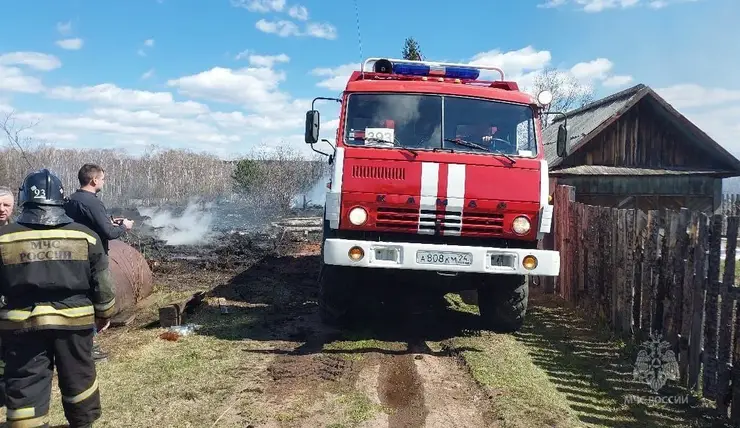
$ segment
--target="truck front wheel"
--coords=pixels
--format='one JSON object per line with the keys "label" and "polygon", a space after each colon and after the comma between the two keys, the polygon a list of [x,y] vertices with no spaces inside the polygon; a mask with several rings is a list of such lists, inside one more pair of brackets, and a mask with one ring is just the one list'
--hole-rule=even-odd
{"label": "truck front wheel", "polygon": [[478,288],[478,302],[481,319],[485,328],[496,331],[509,333],[519,331],[524,323],[528,303],[529,289],[529,281],[527,276],[521,275],[496,275],[485,279],[482,287]]}
{"label": "truck front wheel", "polygon": [[322,322],[328,325],[335,326],[341,326],[347,323],[349,316],[353,296],[352,291],[354,284],[350,270],[348,267],[323,264],[321,270],[319,281],[319,311]]}

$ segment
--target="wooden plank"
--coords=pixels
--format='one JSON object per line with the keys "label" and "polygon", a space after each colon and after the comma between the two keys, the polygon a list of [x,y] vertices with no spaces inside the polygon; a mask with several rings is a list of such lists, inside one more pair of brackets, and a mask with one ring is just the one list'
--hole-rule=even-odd
{"label": "wooden plank", "polygon": [[647,214],[639,210],[635,210],[635,218],[636,224],[635,229],[635,257],[633,261],[635,266],[633,286],[634,290],[633,305],[633,336],[640,329],[641,323],[641,312],[642,286],[644,255],[645,238],[647,231]]}
{"label": "wooden plank", "polygon": [[190,313],[201,304],[205,296],[205,292],[198,292],[187,298],[166,306],[159,309],[159,318],[160,326],[165,328],[173,326],[182,325],[185,320],[185,314]]}
{"label": "wooden plank", "polygon": [[598,267],[599,233],[600,211],[598,207],[588,205],[587,208],[588,215],[587,216],[588,222],[586,226],[588,230],[587,239],[586,264],[587,262],[586,283],[589,309],[591,313],[598,314],[597,308],[599,283],[598,282],[598,275],[599,265]]}
{"label": "wooden plank", "polygon": [[[735,257],[738,232],[738,216],[727,217],[726,254],[722,283],[720,291],[721,303],[718,344],[718,366],[720,370],[718,374],[718,383],[716,403],[718,411],[723,415],[727,415],[726,399],[730,393],[731,365],[731,351],[733,328],[732,323],[734,300],[729,293],[734,286],[735,276]],[[738,365],[738,360],[733,362]]]}
{"label": "wooden plank", "polygon": [[618,324],[618,313],[619,309],[617,296],[619,292],[619,266],[620,245],[619,214],[620,210],[612,207],[611,212],[611,219],[610,238],[611,244],[609,249],[610,265],[608,280],[609,288],[609,296],[611,308],[610,324],[614,327]]}
{"label": "wooden plank", "polygon": [[712,218],[712,227],[709,236],[709,253],[708,258],[707,289],[705,304],[704,340],[703,353],[703,382],[702,395],[709,399],[715,399],[717,391],[717,377],[718,373],[717,352],[718,319],[719,315],[718,305],[719,291],[720,248],[721,240],[722,216],[715,214]]}
{"label": "wooden plank", "polygon": [[611,246],[610,238],[611,218],[611,209],[607,207],[600,207],[599,236],[600,234],[599,247],[599,252],[598,263],[599,267],[597,280],[599,285],[598,299],[598,313],[602,320],[608,321],[611,311],[610,305],[607,305],[609,288],[608,284],[609,278],[608,270],[609,270],[608,256]]}
{"label": "wooden plank", "polygon": [[622,319],[625,309],[623,299],[622,301],[625,274],[624,269],[625,227],[625,211],[620,209],[616,209],[611,212],[616,216],[616,221],[614,225],[614,235],[615,244],[612,248],[614,271],[615,275],[612,280],[612,294],[611,298],[612,304],[612,323],[614,332],[618,334],[622,333],[621,329],[623,324]]}
{"label": "wooden plank", "polygon": [[675,316],[676,308],[680,294],[680,288],[677,284],[675,277],[676,264],[680,259],[678,253],[678,235],[680,220],[680,215],[675,212],[670,212],[668,218],[668,236],[666,248],[667,250],[663,265],[665,269],[663,281],[664,290],[663,299],[663,329],[666,340],[673,345],[677,345],[677,322]]}
{"label": "wooden plank", "polygon": [[655,302],[655,285],[653,272],[657,263],[657,244],[659,229],[659,212],[651,209],[648,213],[647,226],[645,245],[645,255],[643,259],[643,274],[641,284],[642,295],[641,296],[641,323],[642,339],[646,340],[650,335],[653,322],[653,317]]}
{"label": "wooden plank", "polygon": [[700,213],[698,216],[697,238],[697,242],[694,253],[693,274],[694,279],[693,284],[693,292],[691,332],[689,339],[689,353],[688,388],[698,391],[700,386],[699,381],[699,375],[701,367],[702,343],[702,328],[704,313],[704,301],[707,261],[707,253],[709,245],[709,231],[708,219],[706,215]]}
{"label": "wooden plank", "polygon": [[632,330],[634,306],[634,279],[635,265],[634,261],[636,236],[635,236],[635,209],[625,210],[625,222],[624,227],[626,240],[625,238],[623,254],[624,274],[622,293],[622,301],[623,305],[622,320],[622,332],[628,335],[632,335]]}
{"label": "wooden plank", "polygon": [[576,282],[574,276],[574,270],[578,259],[578,255],[580,251],[578,237],[575,232],[576,228],[576,215],[575,188],[571,186],[567,186],[568,196],[568,203],[567,208],[568,220],[566,225],[567,235],[567,253],[570,257],[566,266],[566,273],[565,277],[566,283],[566,294],[564,295],[567,300],[575,303]]}
{"label": "wooden plank", "polygon": [[682,251],[686,261],[684,268],[682,287],[681,320],[679,350],[679,362],[680,384],[684,387],[688,385],[689,338],[691,331],[693,296],[693,283],[694,279],[693,274],[694,252],[697,239],[697,226],[698,218],[695,212],[691,212],[688,216],[688,231],[685,237],[685,246]]}
{"label": "wooden plank", "polygon": [[669,306],[668,297],[668,292],[671,286],[672,278],[672,237],[676,235],[671,232],[675,218],[673,212],[667,209],[661,210],[661,221],[662,237],[660,245],[660,254],[656,295],[656,303],[654,317],[654,323],[652,327],[653,332],[661,333],[664,338],[666,335],[667,324],[671,321],[667,318],[668,312],[665,307]]}

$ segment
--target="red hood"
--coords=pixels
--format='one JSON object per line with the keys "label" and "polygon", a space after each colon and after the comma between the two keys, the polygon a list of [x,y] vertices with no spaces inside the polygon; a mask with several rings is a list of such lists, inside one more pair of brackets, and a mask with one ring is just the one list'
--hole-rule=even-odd
{"label": "red hood", "polygon": [[515,158],[516,163],[512,165],[506,158],[487,155],[481,155],[439,152],[427,152],[417,151],[418,156],[414,157],[410,152],[378,149],[348,148],[345,153],[342,191],[381,194],[412,195],[439,198],[473,200],[501,200],[509,202],[528,202],[540,204],[540,160]]}
{"label": "red hood", "polygon": [[[511,224],[516,216],[525,215],[536,226],[540,207],[541,177],[541,160],[516,158],[514,165],[507,158],[488,155],[417,151],[415,156],[407,151],[350,147],[345,150],[342,167],[341,198],[341,228],[383,231],[403,231],[415,233],[492,237],[496,236],[517,239],[535,239],[537,227],[533,227],[527,235],[521,236],[513,234]],[[347,217],[349,211],[356,206],[362,206],[368,210],[368,221],[361,226],[352,226]]]}

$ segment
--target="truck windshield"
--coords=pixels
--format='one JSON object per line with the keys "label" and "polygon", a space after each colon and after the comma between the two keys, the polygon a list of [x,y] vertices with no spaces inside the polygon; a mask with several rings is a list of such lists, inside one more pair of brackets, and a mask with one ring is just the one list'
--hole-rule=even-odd
{"label": "truck windshield", "polygon": [[456,152],[496,153],[512,156],[534,157],[537,152],[533,111],[529,106],[466,97],[411,94],[351,94],[348,100],[344,138],[345,144],[375,147],[404,147],[417,150],[450,149]]}

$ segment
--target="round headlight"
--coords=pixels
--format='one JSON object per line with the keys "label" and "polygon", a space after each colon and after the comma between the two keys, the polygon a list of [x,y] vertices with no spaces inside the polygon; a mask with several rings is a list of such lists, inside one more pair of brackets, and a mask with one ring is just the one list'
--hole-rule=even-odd
{"label": "round headlight", "polygon": [[367,211],[360,207],[354,207],[349,213],[349,220],[353,225],[358,226],[364,224],[367,220]]}
{"label": "round headlight", "polygon": [[530,221],[525,217],[521,216],[515,218],[512,224],[512,228],[514,232],[520,235],[526,235],[530,230],[531,226]]}

